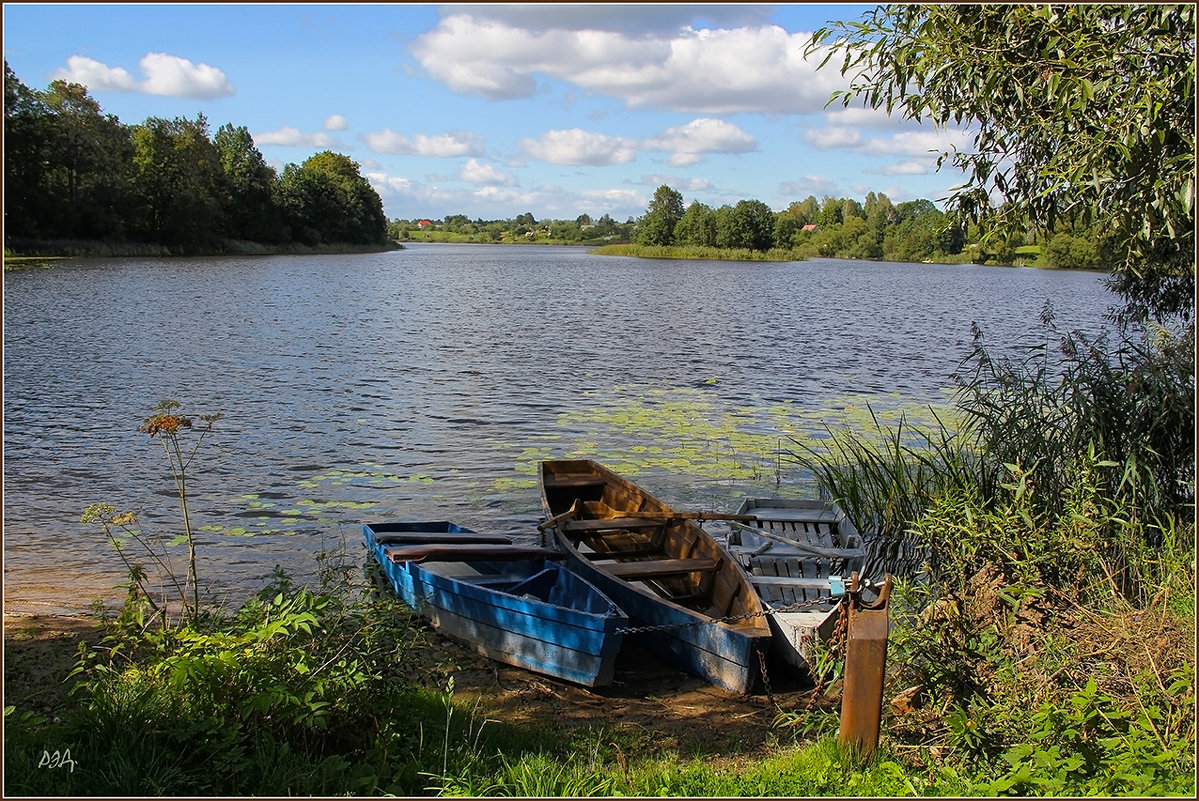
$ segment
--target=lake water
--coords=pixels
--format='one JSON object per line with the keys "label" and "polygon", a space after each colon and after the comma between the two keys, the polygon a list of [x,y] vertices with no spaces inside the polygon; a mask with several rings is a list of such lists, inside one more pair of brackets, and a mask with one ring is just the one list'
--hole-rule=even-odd
{"label": "lake water", "polygon": [[300,581],[311,576],[321,549],[360,548],[362,523],[399,518],[444,519],[533,541],[541,511],[535,478],[538,459],[583,456],[596,458],[680,509],[733,511],[745,495],[811,493],[783,453],[793,440],[868,419],[867,405],[888,420],[948,403],[953,373],[971,349],[974,322],[995,351],[1016,356],[1048,337],[1039,320],[1050,301],[1060,327],[1096,334],[1113,299],[1096,273],[815,259],[796,263],[679,262],[596,256],[571,248],[414,245],[402,251],[367,255],[65,261],[51,268],[4,275],[4,577],[7,608],[80,609],[97,595],[119,599],[120,565],[98,528],[79,523],[86,506],[102,501],[136,513],[144,532],[170,538],[181,532],[174,489],[160,443],[136,430],[161,399],[176,399],[192,414],[224,412],[189,470],[192,520],[198,530],[201,580],[234,601],[260,587],[277,563]]}

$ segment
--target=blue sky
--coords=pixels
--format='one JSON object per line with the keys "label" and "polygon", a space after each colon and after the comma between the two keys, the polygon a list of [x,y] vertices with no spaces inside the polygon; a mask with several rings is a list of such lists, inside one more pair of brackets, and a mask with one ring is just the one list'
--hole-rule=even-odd
{"label": "blue sky", "polygon": [[529,211],[538,219],[609,215],[618,220],[642,216],[657,186],[668,184],[691,201],[717,206],[755,198],[778,210],[809,195],[864,198],[867,192],[884,192],[894,201],[945,198],[960,176],[935,167],[937,152],[969,143],[963,131],[922,126],[858,107],[824,107],[831,93],[848,84],[832,66],[816,72],[819,59],[803,60],[809,34],[832,19],[856,20],[869,5],[632,4],[426,5],[360,4],[4,4],[4,57],[23,84],[41,90],[57,77],[85,84],[104,111],[131,125],[152,117],[206,117],[213,132],[224,123],[247,127],[266,160],[278,169],[327,149],[348,155],[381,195],[388,218],[438,218],[460,213],[472,219],[508,219]]}

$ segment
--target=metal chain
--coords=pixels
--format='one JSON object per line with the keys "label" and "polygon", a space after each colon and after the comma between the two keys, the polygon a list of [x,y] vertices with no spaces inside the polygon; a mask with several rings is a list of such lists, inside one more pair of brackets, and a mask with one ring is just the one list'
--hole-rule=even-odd
{"label": "metal chain", "polygon": [[762,681],[764,689],[770,704],[781,711],[781,710],[773,695],[767,668],[765,649],[757,651],[759,660]]}
{"label": "metal chain", "polygon": [[664,624],[636,627],[618,628],[615,633],[624,634],[634,634],[704,625],[712,623],[729,623],[788,612],[795,612],[813,608],[831,601],[830,597],[826,596],[811,600],[754,612],[717,618],[678,623]]}
{"label": "metal chain", "polygon": [[[849,606],[846,600],[849,596],[844,596],[842,600],[843,609],[828,642],[829,653],[836,659],[842,658],[848,641]],[[823,696],[826,683],[826,675],[817,669],[814,657],[808,657],[810,674],[816,679],[816,685],[809,697],[806,711],[810,713],[815,709],[816,699]]]}

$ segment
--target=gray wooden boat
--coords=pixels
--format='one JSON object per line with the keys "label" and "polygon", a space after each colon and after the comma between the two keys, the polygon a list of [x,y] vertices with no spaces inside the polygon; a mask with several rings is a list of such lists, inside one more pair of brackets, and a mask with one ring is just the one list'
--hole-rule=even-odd
{"label": "gray wooden boat", "polygon": [[746,498],[737,513],[744,521],[731,520],[726,548],[746,572],[769,615],[775,653],[798,670],[807,671],[815,640],[831,637],[842,609],[840,602],[853,572],[861,573],[868,553],[856,528],[836,503],[823,501]]}

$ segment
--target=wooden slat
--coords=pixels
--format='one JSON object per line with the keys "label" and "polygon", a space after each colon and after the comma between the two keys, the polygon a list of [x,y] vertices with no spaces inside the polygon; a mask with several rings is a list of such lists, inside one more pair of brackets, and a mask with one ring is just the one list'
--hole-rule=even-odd
{"label": "wooden slat", "polygon": [[553,549],[529,546],[507,545],[473,545],[448,543],[443,545],[435,544],[384,546],[384,553],[393,562],[462,561],[522,560],[527,559],[562,559],[564,554]]}
{"label": "wooden slat", "polygon": [[592,532],[610,530],[637,530],[657,527],[665,525],[665,520],[653,520],[622,518],[616,519],[599,519],[565,520],[561,525],[562,530],[566,532]]}
{"label": "wooden slat", "polygon": [[544,486],[551,488],[562,488],[601,487],[606,485],[606,482],[599,478],[591,476],[573,476],[568,475],[564,476],[546,476],[544,482]]}
{"label": "wooden slat", "polygon": [[460,534],[420,532],[386,532],[374,534],[376,544],[428,544],[432,542],[438,544],[506,545],[513,544],[511,538],[500,535]]}
{"label": "wooden slat", "polygon": [[749,576],[750,582],[756,586],[770,586],[791,587],[808,590],[830,590],[830,584],[827,578],[802,578],[783,576],[763,576],[754,574]]}
{"label": "wooden slat", "polygon": [[717,566],[717,559],[692,558],[690,559],[671,559],[625,562],[599,566],[614,577],[630,580],[637,580],[685,575],[690,573],[714,570]]}

